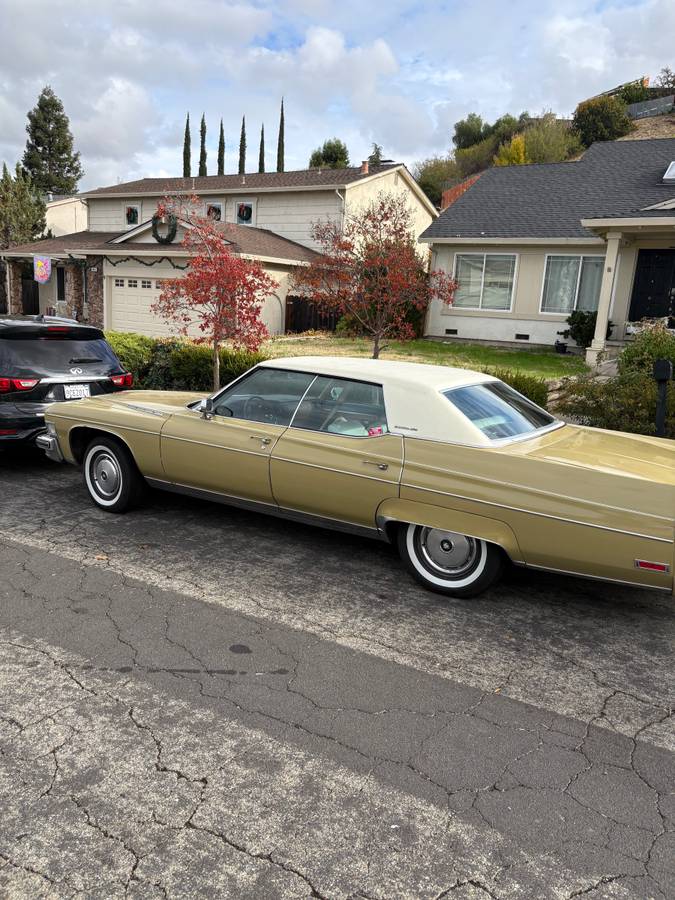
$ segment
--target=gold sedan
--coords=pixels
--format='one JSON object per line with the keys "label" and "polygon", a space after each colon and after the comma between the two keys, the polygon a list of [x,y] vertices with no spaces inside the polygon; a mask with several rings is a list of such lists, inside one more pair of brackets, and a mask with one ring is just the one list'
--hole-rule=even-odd
{"label": "gold sedan", "polygon": [[50,457],[83,466],[84,482],[95,505],[110,512],[122,513],[142,500],[144,486],[149,485],[395,542],[408,571],[427,588],[452,596],[475,596],[497,581],[506,563],[673,591],[675,504],[675,441],[604,431],[562,423],[496,378],[480,373],[446,367],[349,358],[301,357],[263,362],[208,399],[192,393],[132,391],[52,405],[45,414],[49,430],[37,440]]}

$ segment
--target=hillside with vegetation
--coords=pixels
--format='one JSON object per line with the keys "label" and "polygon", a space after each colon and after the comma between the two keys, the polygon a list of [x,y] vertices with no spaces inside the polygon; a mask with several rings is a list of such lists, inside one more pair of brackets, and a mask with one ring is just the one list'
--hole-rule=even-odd
{"label": "hillside with vegetation", "polygon": [[578,158],[589,145],[598,140],[625,140],[675,136],[675,112],[643,119],[633,119],[629,114],[629,105],[675,93],[675,72],[664,66],[653,87],[648,86],[647,79],[639,79],[579,103],[571,119],[560,118],[551,110],[533,118],[526,110],[517,116],[507,113],[490,124],[474,111],[454,124],[451,147],[446,154],[425,159],[414,164],[413,175],[433,203],[440,206],[443,192],[473,175],[493,166],[503,166],[561,162]]}

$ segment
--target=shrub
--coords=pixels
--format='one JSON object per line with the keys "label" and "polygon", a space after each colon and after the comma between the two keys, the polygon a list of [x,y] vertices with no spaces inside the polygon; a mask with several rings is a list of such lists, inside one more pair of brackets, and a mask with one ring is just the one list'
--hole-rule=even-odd
{"label": "shrub", "polygon": [[490,167],[499,144],[499,139],[493,135],[490,136],[467,148],[457,150],[455,154],[455,158],[461,178],[465,178],[472,174],[482,171]]}
{"label": "shrub", "polygon": [[[593,340],[597,319],[597,312],[593,311],[575,310],[566,320],[570,327],[561,333],[565,338],[570,337],[581,347],[588,348]],[[610,320],[607,327],[606,338],[610,337],[613,328],[613,324]]]}
{"label": "shrub", "polygon": [[[657,387],[654,378],[641,372],[630,372],[605,381],[586,376],[567,380],[563,383],[556,408],[557,413],[578,423],[595,427],[654,436],[657,399]],[[670,389],[666,422],[666,437],[675,438],[675,391]]]}
{"label": "shrub", "polygon": [[498,151],[493,160],[495,166],[526,165],[529,161],[526,151],[525,138],[523,134],[517,134],[507,143],[501,144]]}
{"label": "shrub", "polygon": [[[137,335],[110,332],[106,336],[125,368],[134,373],[136,386],[144,389],[203,391],[208,392],[212,391],[212,368],[211,347],[178,338],[152,339]],[[266,358],[264,353],[222,347],[220,351],[220,363],[221,385],[226,384]]]}
{"label": "shrub", "polygon": [[631,104],[646,101],[649,97],[649,88],[640,80],[625,84],[617,94],[623,102],[627,104]]}
{"label": "shrub", "polygon": [[425,192],[432,203],[437,206],[441,205],[443,192],[449,187],[458,182],[460,178],[460,173],[456,162],[451,158],[435,156],[415,163],[413,170],[413,175],[421,189]]}
{"label": "shrub", "polygon": [[642,329],[626,347],[619,358],[618,364],[620,373],[624,374],[633,373],[642,373],[651,377],[654,359],[670,359],[675,367],[675,335],[670,332],[664,322],[645,323]]}
{"label": "shrub", "polygon": [[548,163],[561,162],[579,154],[583,148],[578,135],[567,123],[556,118],[554,113],[545,113],[540,120],[529,127],[524,131],[525,150],[528,161],[532,163]]}
{"label": "shrub", "polygon": [[506,368],[485,368],[482,370],[489,374],[493,375],[506,383],[535,403],[545,409],[547,405],[548,393],[548,387],[546,382],[543,378],[527,373]]}
{"label": "shrub", "polygon": [[604,96],[595,98],[581,103],[577,106],[573,119],[573,128],[578,134],[584,146],[588,147],[595,141],[611,141],[627,134],[634,128],[633,123],[627,113],[625,103],[617,97]]}
{"label": "shrub", "polygon": [[105,337],[126,371],[133,373],[135,383],[138,387],[143,384],[150,364],[155,341],[151,338],[135,333],[106,332]]}

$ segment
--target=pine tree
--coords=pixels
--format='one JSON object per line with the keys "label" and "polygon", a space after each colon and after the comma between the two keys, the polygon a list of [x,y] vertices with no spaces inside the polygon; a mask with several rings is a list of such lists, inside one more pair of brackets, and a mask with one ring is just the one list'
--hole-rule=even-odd
{"label": "pine tree", "polygon": [[183,157],[183,177],[187,178],[191,176],[191,145],[190,122],[189,112],[188,111],[186,119],[184,138]]}
{"label": "pine tree", "polygon": [[217,162],[217,175],[224,175],[225,144],[223,121],[221,117]]}
{"label": "pine tree", "polygon": [[4,163],[0,181],[0,248],[5,249],[14,245],[29,242],[42,235],[45,229],[45,203],[41,191],[37,190],[30,177],[17,162],[14,178]]}
{"label": "pine tree", "polygon": [[372,147],[372,151],[368,158],[368,161],[371,166],[377,166],[381,165],[383,158],[383,146],[373,142]]}
{"label": "pine tree", "polygon": [[206,127],[205,116],[203,113],[200,126],[200,149],[199,168],[198,173],[200,177],[207,175],[207,162],[206,139]]}
{"label": "pine tree", "polygon": [[284,167],[285,163],[284,159],[285,153],[285,130],[284,107],[284,101],[282,96],[281,104],[279,128],[277,152],[277,172],[284,172]]}
{"label": "pine tree", "polygon": [[240,175],[244,175],[246,168],[246,136],[245,115],[242,120],[241,132],[239,150],[239,164],[238,171]]}
{"label": "pine tree", "polygon": [[265,150],[264,127],[264,123],[261,127],[261,131],[259,152],[259,156],[258,173],[265,173]]}
{"label": "pine tree", "polygon": [[29,111],[27,128],[28,138],[23,158],[23,167],[30,176],[35,189],[43,193],[71,194],[76,192],[78,183],[84,173],[80,163],[80,153],[73,150],[73,139],[68,118],[64,110],[63,104],[50,87],[46,86],[42,91],[33,110]]}

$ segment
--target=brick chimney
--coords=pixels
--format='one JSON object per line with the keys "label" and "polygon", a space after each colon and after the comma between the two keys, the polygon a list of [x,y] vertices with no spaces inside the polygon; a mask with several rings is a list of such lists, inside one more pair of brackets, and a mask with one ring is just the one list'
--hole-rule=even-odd
{"label": "brick chimney", "polygon": [[362,162],[360,170],[361,174],[368,175],[369,173],[369,161],[367,160],[362,161]]}

